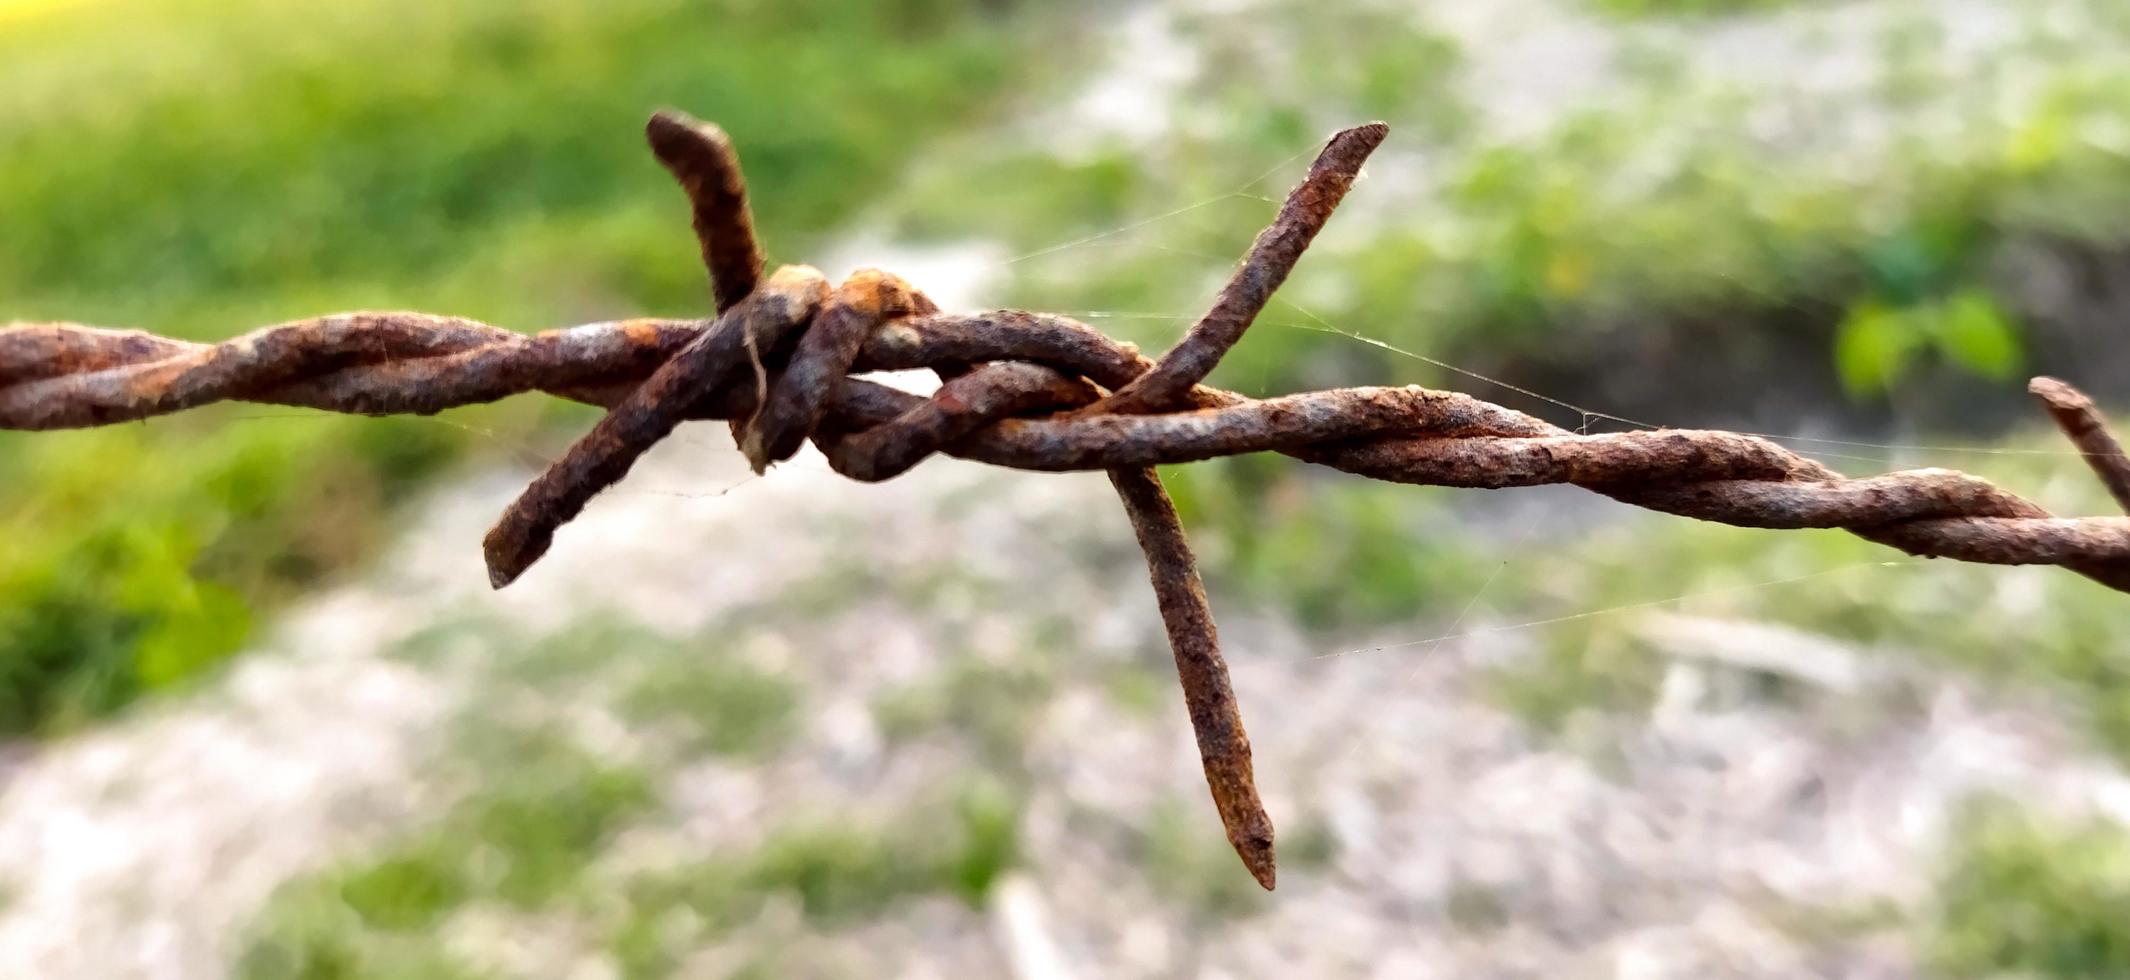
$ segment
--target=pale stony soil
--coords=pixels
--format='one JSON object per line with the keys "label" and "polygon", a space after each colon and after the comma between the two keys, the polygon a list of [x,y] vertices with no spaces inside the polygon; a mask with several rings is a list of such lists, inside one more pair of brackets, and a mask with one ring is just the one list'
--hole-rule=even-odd
{"label": "pale stony soil", "polygon": [[[2005,114],[2046,90],[2045,64],[2015,54],[2041,42],[2063,43],[2091,29],[2092,11],[2076,4],[2030,7],[1998,0],[1834,0],[1801,2],[1734,17],[1617,18],[1575,0],[1504,0],[1483,4],[1413,5],[1363,0],[1346,6],[1409,14],[1415,26],[1454,45],[1453,93],[1473,110],[1456,151],[1542,139],[1580,112],[1632,109],[1651,92],[1678,91],[1739,98],[1746,132],[1776,161],[1815,172],[1864,179],[1894,141],[1911,138],[1957,141],[1979,102]],[[1295,60],[1326,53],[1297,47],[1274,15],[1284,0],[1175,0],[1132,7],[1112,27],[1107,64],[1084,88],[1032,115],[1024,134],[1069,157],[1091,143],[1150,147],[1177,131],[1219,132],[1227,107],[1194,101],[1192,89],[1211,68],[1196,46],[1209,36],[1242,48],[1259,77],[1282,78],[1303,70]],[[1385,147],[1368,172],[1394,185],[1371,193],[1418,192],[1393,213],[1426,204],[1441,169],[1410,157],[1416,132]],[[1664,173],[1664,157],[1693,146],[1697,127],[1727,128],[1737,120],[1682,116],[1651,118],[1649,172]],[[1891,102],[1888,83],[1897,71],[1916,71],[1941,83]],[[1891,52],[1929,40],[1907,63]],[[2125,134],[2109,132],[2086,137],[2120,144]],[[1349,115],[1331,114],[1324,125],[1351,125]],[[1990,78],[1987,88],[1964,83]]]}
{"label": "pale stony soil", "polygon": [[412,771],[426,732],[459,703],[449,684],[379,659],[373,642],[342,649],[331,635],[305,634],[307,624],[340,636],[371,631],[360,596],[342,604],[337,597],[290,627],[288,638],[253,654],[215,690],[89,735],[33,749],[9,774],[0,809],[0,977],[213,977],[224,973],[228,942],[272,889],[294,872],[412,818],[423,801]]}
{"label": "pale stony soil", "polygon": [[[687,960],[704,976],[772,952],[788,975],[1019,976],[1908,976],[1915,967],[1905,932],[1798,929],[1811,914],[1925,905],[1945,820],[1970,793],[2009,793],[2041,809],[2124,816],[2130,785],[2042,710],[1906,667],[1900,651],[1857,651],[1795,632],[1651,609],[1626,620],[1673,656],[1657,706],[1645,715],[1579,717],[1561,739],[1542,739],[1481,693],[1480,671],[1523,654],[1530,633],[1485,634],[1441,646],[1309,660],[1337,648],[1227,596],[1217,597],[1268,800],[1291,850],[1279,893],[1261,902],[1221,848],[1135,552],[1101,477],[1000,474],[939,462],[880,487],[843,484],[810,459],[750,480],[720,430],[700,426],[598,502],[517,587],[487,592],[475,542],[523,473],[495,473],[442,489],[375,570],[302,610],[219,685],[29,756],[0,798],[0,856],[9,898],[0,920],[0,976],[219,977],[276,882],[422,826],[469,778],[437,753],[451,724],[501,710],[513,650],[473,643],[468,654],[414,660],[391,653],[395,640],[441,623],[499,621],[532,635],[617,610],[658,633],[713,638],[804,691],[798,731],[759,762],[704,756],[656,776],[659,812],[608,844],[600,874],[746,851],[775,827],[822,814],[862,824],[971,771],[1019,771],[1024,861],[982,910],[931,897],[824,932],[782,905]],[[1019,759],[1001,761],[952,726],[890,741],[874,707],[885,694],[938,678],[955,664],[1019,662],[1043,663],[1051,681],[1028,703]],[[613,976],[587,925],[470,907],[443,930],[456,954],[510,976]],[[656,733],[638,721],[555,697],[532,708],[597,755],[641,759]],[[1784,677],[1804,693],[1772,701],[1750,693],[1763,677]],[[1151,704],[1119,693],[1119,676],[1147,678]],[[1149,840],[1196,855],[1181,865],[1146,855]],[[1416,624],[1378,639],[1395,643],[1440,624]],[[629,670],[628,649],[592,677]]]}

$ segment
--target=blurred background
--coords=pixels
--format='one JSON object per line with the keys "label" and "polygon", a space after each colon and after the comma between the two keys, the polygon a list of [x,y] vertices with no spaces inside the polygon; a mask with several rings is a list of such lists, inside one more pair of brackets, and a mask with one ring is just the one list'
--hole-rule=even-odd
{"label": "blurred background", "polygon": [[[583,407],[525,399],[428,418],[356,419],[239,405],[98,431],[0,437],[0,975],[30,977],[1901,977],[2130,976],[2130,644],[2124,599],[2067,572],[1925,563],[1833,532],[1752,532],[1642,513],[1572,490],[1477,492],[1371,485],[1275,457],[1226,460],[1166,472],[1201,553],[1282,848],[1279,892],[1259,892],[1228,849],[1208,800],[1139,555],[1101,476],[1001,474],[942,459],[880,487],[847,485],[810,454],[753,479],[721,426],[686,427],[561,535],[549,558],[507,592],[486,590],[477,541],[502,504],[595,417]],[[522,0],[518,1],[0,0],[0,319],[67,319],[210,339],[330,310],[411,308],[468,315],[528,331],[635,314],[698,315],[708,299],[681,197],[641,145],[646,113],[673,105],[724,125],[742,153],[771,260],[896,269],[953,309],[1019,305],[1067,313],[1158,350],[1188,326],[1330,130],[1378,117],[1394,131],[1317,247],[1215,380],[1245,393],[1408,382],[1465,390],[1590,432],[1659,424],[1760,431],[1853,475],[1929,465],[1979,472],[2064,513],[2109,513],[2102,490],[2023,392],[2029,375],[2056,373],[2121,408],[2130,385],[2130,5],[2113,0],[1503,0],[1489,4],[1177,0],[1057,8],[1014,0]]]}

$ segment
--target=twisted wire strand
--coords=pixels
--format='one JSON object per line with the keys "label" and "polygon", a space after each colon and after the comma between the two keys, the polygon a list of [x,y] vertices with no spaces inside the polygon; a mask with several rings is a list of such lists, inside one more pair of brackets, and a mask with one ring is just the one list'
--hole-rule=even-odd
{"label": "twisted wire strand", "polygon": [[[1256,400],[1200,384],[1187,395],[1191,408],[1151,415],[1020,416],[1036,403],[1086,404],[1073,385],[1081,379],[1112,390],[1151,364],[1134,349],[1069,318],[1016,311],[916,316],[888,322],[863,339],[855,372],[988,364],[927,399],[854,377],[846,378],[824,412],[825,422],[868,450],[830,452],[831,463],[857,480],[886,480],[936,452],[1015,469],[1067,471],[1178,463],[1272,450],[1367,477],[1403,483],[1490,489],[1569,483],[1648,509],[1743,527],[1782,529],[1843,528],[1918,556],[1994,564],[2063,564],[2119,590],[2130,591],[2130,517],[2062,518],[1977,476],[1933,467],[1852,479],[1764,438],[1714,430],[1657,430],[1583,435],[1465,394],[1410,386],[1331,389]],[[592,324],[530,336],[460,318],[417,313],[353,313],[287,323],[212,345],[65,323],[14,325],[0,331],[0,428],[23,430],[78,428],[141,420],[226,400],[369,415],[426,414],[536,391],[610,408],[705,328],[709,320],[645,319]],[[758,397],[750,378],[703,393],[686,407],[690,419],[745,419],[755,412]],[[1007,370],[1029,399],[1001,406],[973,394]],[[921,409],[953,420],[953,431],[929,431],[902,416]],[[896,458],[892,465],[869,461],[884,448]],[[2102,466],[2122,457],[2088,454]]]}
{"label": "twisted wire strand", "polygon": [[[69,323],[15,324],[0,330],[0,429],[51,430],[130,422],[230,400],[370,415],[426,414],[536,391],[608,408],[608,414],[510,506],[484,542],[493,585],[505,587],[545,552],[555,531],[685,419],[725,419],[757,472],[812,440],[838,472],[862,482],[890,479],[937,453],[1027,471],[1107,470],[1146,556],[1215,805],[1235,851],[1264,888],[1275,885],[1273,827],[1255,788],[1249,745],[1194,558],[1154,466],[1269,451],[1382,481],[1488,489],[1567,483],[1643,508],[1737,526],[1780,529],[1839,528],[1914,555],[1983,563],[2061,565],[2119,591],[2130,592],[2130,517],[2062,518],[1975,475],[1923,468],[1852,479],[1761,437],[1709,429],[1580,434],[1468,395],[1413,386],[1341,388],[1254,399],[1199,383],[1245,332],[1348,190],[1388,129],[1375,123],[1334,134],[1203,318],[1158,361],[1069,317],[1015,310],[949,314],[892,274],[864,269],[833,289],[814,269],[790,265],[765,278],[736,154],[721,131],[676,112],[659,112],[645,128],[652,150],[688,195],[718,315],[706,320],[638,318],[525,335],[464,318],[407,312],[344,313],[285,323],[211,345]],[[2031,387],[2117,500],[2130,508],[2130,464],[2091,401],[2065,383],[2041,377]],[[915,396],[857,375],[928,368],[943,380],[931,397]]]}

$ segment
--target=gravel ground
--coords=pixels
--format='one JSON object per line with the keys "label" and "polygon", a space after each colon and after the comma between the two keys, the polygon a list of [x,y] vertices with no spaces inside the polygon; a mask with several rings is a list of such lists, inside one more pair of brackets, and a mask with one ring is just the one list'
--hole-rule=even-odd
{"label": "gravel ground", "polygon": [[[2066,812],[2121,812],[2130,786],[2041,710],[1786,629],[1649,611],[1633,624],[1674,656],[1653,711],[1579,718],[1566,738],[1543,738],[1483,695],[1479,671],[1524,652],[1515,633],[1335,659],[1291,623],[1216,595],[1270,806],[1290,852],[1278,894],[1258,901],[1221,847],[1179,703],[1163,684],[1159,623],[1123,523],[1099,476],[1037,477],[940,462],[880,487],[845,485],[812,457],[752,480],[715,429],[660,449],[624,489],[602,498],[523,582],[498,595],[485,591],[475,542],[524,473],[492,472],[440,490],[387,558],[361,580],[304,607],[220,684],[26,758],[0,801],[0,865],[8,868],[0,974],[45,977],[222,976],[276,883],[419,826],[465,787],[438,735],[454,720],[494,711],[512,651],[413,662],[390,651],[423,627],[479,617],[536,635],[616,613],[661,635],[722,637],[805,692],[800,730],[763,759],[743,762],[703,755],[656,774],[659,814],[618,837],[600,861],[610,870],[745,850],[798,815],[896,813],[957,774],[1019,772],[1023,861],[981,909],[943,898],[904,901],[862,921],[825,929],[783,906],[690,955],[703,972],[773,950],[789,975],[841,975],[893,964],[892,975],[1147,976],[1908,976],[1916,968],[1902,931],[1800,931],[1796,922],[1880,903],[1923,904],[1945,822],[1969,794],[1993,791]],[[1025,726],[1008,760],[961,725],[892,739],[873,705],[970,662],[1002,663],[1036,657],[1048,681],[1014,707]],[[509,976],[609,976],[599,948],[547,918],[467,909],[445,929],[454,950]],[[588,717],[562,696],[538,709],[597,754],[640,758],[646,727],[627,716]],[[1151,678],[1152,704],[1118,693],[1118,677]],[[1775,677],[1804,693],[1755,698],[1752,681]]]}

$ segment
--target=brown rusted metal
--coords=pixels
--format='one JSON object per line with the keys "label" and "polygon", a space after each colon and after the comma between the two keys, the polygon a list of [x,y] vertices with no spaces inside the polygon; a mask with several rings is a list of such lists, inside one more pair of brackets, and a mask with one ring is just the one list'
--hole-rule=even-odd
{"label": "brown rusted metal", "polygon": [[1039,365],[1004,361],[947,380],[936,393],[894,418],[852,435],[818,434],[824,454],[838,474],[863,482],[878,482],[900,474],[942,448],[1004,417],[1036,410],[1051,410],[1089,404],[1099,393],[1085,381]]}
{"label": "brown rusted metal", "polygon": [[142,331],[93,330],[68,324],[15,324],[0,332],[0,386],[18,390],[28,382],[69,375],[83,375],[133,364],[163,361],[197,349],[201,347],[152,335]]}
{"label": "brown rusted metal", "polygon": [[2120,507],[2130,512],[2130,458],[2126,458],[2122,446],[2110,431],[2104,416],[2090,398],[2063,381],[2048,377],[2036,377],[2030,382],[2029,391],[2041,399],[2054,420],[2083,455],[2088,464]]}
{"label": "brown rusted metal", "polygon": [[668,435],[686,417],[690,405],[703,393],[721,387],[737,374],[750,353],[778,345],[786,335],[801,328],[825,299],[829,287],[818,271],[802,266],[785,266],[674,355],[606,415],[514,501],[483,540],[491,583],[498,589],[506,586],[548,550],[555,529],[574,518],[591,498],[623,477],[640,454]]}
{"label": "brown rusted metal", "polygon": [[1276,887],[1276,866],[1273,825],[1261,802],[1254,780],[1251,751],[1205,592],[1179,518],[1156,473],[1150,468],[1110,469],[1109,477],[1124,504],[1147,562],[1151,580],[1177,668],[1209,788],[1231,844],[1256,881],[1268,891]]}
{"label": "brown rusted metal", "polygon": [[838,287],[823,310],[801,338],[779,382],[740,439],[740,448],[758,474],[770,464],[787,459],[804,443],[809,433],[817,426],[868,336],[888,320],[937,311],[931,300],[897,276],[875,269],[860,269]]}
{"label": "brown rusted metal", "polygon": [[0,416],[21,421],[12,427],[32,429],[84,427],[178,411],[226,398],[227,391],[270,387],[346,368],[456,353],[479,345],[503,331],[466,319],[428,315],[349,313],[263,329],[219,345],[180,345],[132,332],[73,330],[64,325],[44,324],[0,331],[0,355],[9,359],[0,376],[27,379],[0,389]]}
{"label": "brown rusted metal", "polygon": [[[1026,470],[1109,470],[1146,556],[1216,805],[1238,855],[1266,888],[1274,883],[1273,827],[1252,786],[1248,743],[1191,551],[1152,466],[1267,450],[1379,480],[1490,489],[1569,482],[1638,507],[1757,528],[1840,528],[1911,554],[1986,563],[2059,565],[2130,593],[2130,517],[2063,518],[1975,476],[1932,468],[1851,479],[1765,439],[1722,431],[1669,430],[1583,435],[1463,394],[1412,387],[1350,388],[1254,399],[1199,384],[1281,283],[1385,132],[1378,124],[1335,136],[1203,320],[1159,363],[1071,318],[1019,311],[945,315],[894,276],[868,270],[834,290],[811,268],[785,267],[764,283],[736,159],[716,129],[663,113],[647,127],[654,148],[688,191],[721,314],[714,320],[630,319],[527,336],[462,318],[416,313],[348,313],[283,324],[212,345],[55,322],[0,328],[0,429],[76,428],[139,420],[229,399],[365,414],[428,413],[536,390],[609,408],[611,412],[512,505],[485,540],[493,584],[505,586],[547,550],[555,531],[683,419],[729,419],[756,468],[786,457],[810,435],[837,470],[860,480],[888,479],[936,453]],[[2130,508],[2130,465],[2089,399],[2061,382],[2037,378],[2032,387],[2119,502]],[[848,375],[920,367],[947,380],[929,399]]]}
{"label": "brown rusted metal", "polygon": [[1330,138],[1301,183],[1288,194],[1274,222],[1261,232],[1211,308],[1151,370],[1092,409],[1112,413],[1156,411],[1172,406],[1193,386],[1204,379],[1246,331],[1320,231],[1352,185],[1366,159],[1388,136],[1388,125],[1376,122],[1341,131]]}
{"label": "brown rusted metal", "polygon": [[727,135],[720,128],[671,109],[652,114],[646,125],[646,137],[654,154],[682,187],[691,203],[693,225],[712,285],[716,311],[723,313],[749,294],[759,281],[766,265],[754,231],[740,161]]}
{"label": "brown rusted metal", "polygon": [[[1061,470],[1186,461],[1217,452],[1277,450],[1360,475],[1422,485],[1503,487],[1575,482],[1641,506],[1737,526],[1874,528],[1902,524],[1897,546],[1916,554],[2000,563],[2055,563],[2044,556],[2064,553],[2062,527],[2048,524],[2052,545],[2028,547],[2022,539],[2045,511],[1976,477],[1939,469],[1911,470],[1852,480],[1755,436],[1661,429],[1666,437],[1691,443],[1658,460],[1647,433],[1579,435],[1460,393],[1401,388],[1337,389],[1260,401],[1200,386],[1192,396],[1198,403],[1242,407],[1236,414],[1006,418],[944,447],[949,455],[1020,469]],[[701,334],[702,321],[634,319],[529,336],[423,314],[362,314],[382,329],[435,329],[434,355],[363,363],[307,355],[249,376],[217,365],[256,362],[255,334],[215,346],[65,324],[30,324],[0,329],[0,377],[18,379],[0,385],[0,429],[51,429],[134,421],[224,399],[364,414],[428,413],[536,390],[612,407],[665,358]],[[1128,345],[1091,343],[1094,329],[1056,316],[1004,313],[940,315],[890,322],[866,340],[858,369],[887,369],[1016,357],[1094,379],[1131,371]],[[909,411],[922,399],[855,379],[837,393],[826,422],[855,433]],[[1387,398],[1412,411],[1395,435],[1308,444],[1263,429],[1282,405],[1327,436],[1377,427]],[[2130,535],[2118,518],[2077,518],[2077,560],[2118,563],[2130,555]],[[755,407],[752,383],[705,394],[687,409],[689,419],[745,418]],[[330,353],[346,326],[336,317],[268,329]],[[1740,449],[1754,460],[1781,459],[1782,480],[1724,477]],[[1941,542],[1933,536],[1943,519],[2012,518],[1973,526]],[[1637,469],[1658,483],[1622,488],[1616,479]],[[1717,461],[1667,471],[1681,452]],[[1317,413],[1351,405],[1353,420],[1326,421]],[[1578,467],[1544,461],[1554,451],[1576,453]],[[67,374],[69,362],[99,366]],[[2024,514],[2006,512],[2006,501],[2019,501]]]}
{"label": "brown rusted metal", "polygon": [[[1272,822],[1259,801],[1250,764],[1249,744],[1192,555],[1158,475],[1149,465],[1111,468],[1108,474],[1131,520],[1148,561],[1199,747],[1204,771],[1232,845],[1258,882],[1269,891],[1274,887],[1276,861]],[[1367,158],[1388,135],[1387,125],[1374,123],[1336,133],[1317,157],[1303,181],[1289,193],[1272,224],[1260,233],[1208,312],[1156,363],[1081,414],[1092,417],[1161,411],[1192,402],[1189,396],[1247,330],[1335,210]],[[1212,421],[1208,411],[1190,414],[1194,421]]]}

